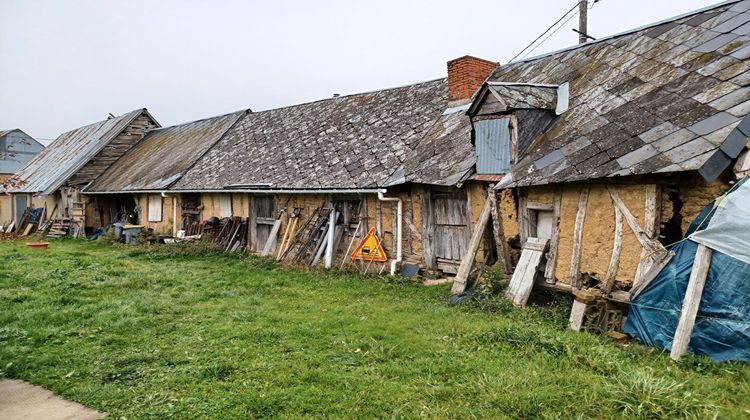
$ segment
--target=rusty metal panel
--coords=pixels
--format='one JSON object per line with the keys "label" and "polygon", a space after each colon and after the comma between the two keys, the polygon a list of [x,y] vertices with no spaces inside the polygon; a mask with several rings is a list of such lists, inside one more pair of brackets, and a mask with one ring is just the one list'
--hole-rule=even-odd
{"label": "rusty metal panel", "polygon": [[475,126],[476,140],[475,139],[477,161],[476,166],[476,170],[478,174],[499,174],[506,173],[510,168],[510,140],[509,117],[503,117],[501,118],[476,121],[474,125]]}

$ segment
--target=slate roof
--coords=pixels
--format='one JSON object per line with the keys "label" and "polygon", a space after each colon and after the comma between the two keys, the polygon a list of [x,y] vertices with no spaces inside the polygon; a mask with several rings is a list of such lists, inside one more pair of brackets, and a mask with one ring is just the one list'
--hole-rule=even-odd
{"label": "slate roof", "polygon": [[135,145],[86,188],[84,192],[119,192],[167,189],[180,179],[191,166],[225,135],[227,131],[247,112],[246,110],[150,131]]}
{"label": "slate roof", "polygon": [[144,108],[135,110],[117,117],[107,119],[63,133],[53,142],[39,153],[14,175],[25,183],[21,187],[9,189],[10,193],[37,193],[48,194],[53,192],[59,188],[112,140],[117,136],[136,118],[148,110]]}
{"label": "slate roof", "polygon": [[750,133],[750,120],[740,123],[750,110],[750,1],[733,1],[627,33],[547,55],[498,67],[488,78],[488,82],[560,84],[570,82],[569,110],[558,117],[548,130],[533,142],[527,154],[512,168],[512,179],[502,186],[524,186],[628,175],[699,170],[706,179],[716,178],[742,150]]}
{"label": "slate roof", "polygon": [[449,108],[440,117],[407,157],[402,167],[393,174],[386,184],[386,186],[408,182],[448,186],[460,186],[473,171],[476,160],[473,146],[471,142],[471,121],[466,112],[467,106]]}
{"label": "slate roof", "polygon": [[174,185],[173,190],[206,190],[265,184],[274,189],[350,189],[380,187],[399,168],[408,153],[433,126],[447,106],[447,78],[402,87],[339,97],[293,106],[247,114]]}

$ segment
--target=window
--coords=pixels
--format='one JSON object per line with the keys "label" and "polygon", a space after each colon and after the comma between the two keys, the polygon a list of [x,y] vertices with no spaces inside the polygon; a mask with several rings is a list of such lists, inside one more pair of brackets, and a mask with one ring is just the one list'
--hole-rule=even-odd
{"label": "window", "polygon": [[230,194],[220,194],[219,199],[220,213],[220,217],[232,217],[232,202]]}
{"label": "window", "polygon": [[552,237],[553,223],[553,211],[549,210],[530,210],[529,213],[530,218],[529,237],[534,237],[542,239],[549,239]]}
{"label": "window", "polygon": [[156,194],[152,194],[148,196],[148,216],[147,220],[150,222],[158,222],[162,221],[162,199],[161,195]]}

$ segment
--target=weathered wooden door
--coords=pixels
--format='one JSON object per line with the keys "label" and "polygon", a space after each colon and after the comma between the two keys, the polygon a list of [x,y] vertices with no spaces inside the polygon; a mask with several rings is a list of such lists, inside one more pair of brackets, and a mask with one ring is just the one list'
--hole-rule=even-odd
{"label": "weathered wooden door", "polygon": [[18,225],[20,222],[23,214],[26,210],[31,204],[31,200],[29,195],[23,194],[14,194],[15,202],[15,223]]}
{"label": "weathered wooden door", "polygon": [[466,193],[444,193],[432,192],[433,201],[434,223],[435,232],[434,239],[435,256],[438,260],[438,265],[442,262],[460,262],[466,250],[470,234],[467,210],[467,198]]}
{"label": "weathered wooden door", "polygon": [[253,206],[251,216],[253,219],[253,250],[257,251],[262,250],[266,243],[276,219],[275,210],[275,202],[273,196],[263,196],[255,195],[252,199]]}

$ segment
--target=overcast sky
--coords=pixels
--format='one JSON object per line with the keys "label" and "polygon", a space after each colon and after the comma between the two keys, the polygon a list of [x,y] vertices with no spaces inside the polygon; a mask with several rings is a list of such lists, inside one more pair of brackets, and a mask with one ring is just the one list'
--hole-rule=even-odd
{"label": "overcast sky", "polygon": [[[446,76],[446,61],[467,54],[505,63],[574,5],[577,0],[474,1],[466,0],[382,1],[325,0],[311,1],[166,1],[115,0],[72,1],[0,0],[0,129],[19,127],[34,137],[53,139],[62,132],[106,118],[109,112],[117,115],[145,106],[165,126],[247,108],[262,110],[329,97],[334,93],[347,94],[402,85]],[[601,0],[589,11],[589,34],[602,37],[716,3],[704,0]],[[576,16],[530,56],[576,44]]]}

